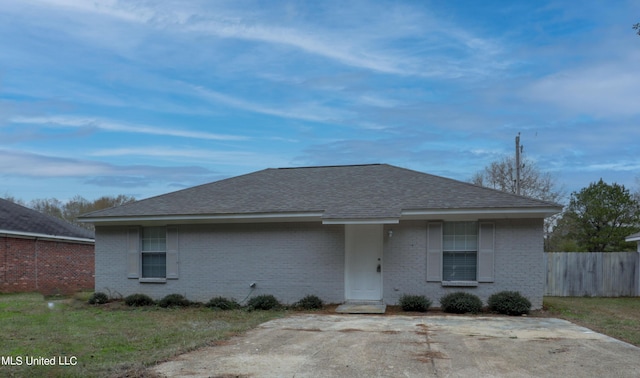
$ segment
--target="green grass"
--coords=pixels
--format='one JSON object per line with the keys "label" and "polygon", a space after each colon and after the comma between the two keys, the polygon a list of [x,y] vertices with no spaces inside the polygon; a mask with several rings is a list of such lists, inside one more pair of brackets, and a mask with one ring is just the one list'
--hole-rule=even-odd
{"label": "green grass", "polygon": [[[266,321],[283,315],[284,311],[214,311],[204,307],[169,309],[156,307],[130,308],[119,302],[96,306],[86,304],[87,297],[59,300],[48,300],[37,294],[0,294],[0,356],[23,357],[22,366],[0,366],[0,376],[37,377],[137,376],[145,367],[244,331]],[[77,359],[77,366],[26,366],[26,357],[62,358],[70,361],[72,356]],[[53,308],[49,308],[48,302],[54,303]]]}
{"label": "green grass", "polygon": [[552,316],[562,318],[593,330],[635,345],[640,347],[640,297],[608,298],[586,297],[544,297],[544,307]]}

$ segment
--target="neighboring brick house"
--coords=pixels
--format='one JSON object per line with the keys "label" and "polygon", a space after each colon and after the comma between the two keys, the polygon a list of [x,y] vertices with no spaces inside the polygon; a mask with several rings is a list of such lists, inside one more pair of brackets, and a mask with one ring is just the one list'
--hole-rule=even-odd
{"label": "neighboring brick house", "polygon": [[144,293],[156,298],[172,293],[184,294],[190,299],[204,301],[219,295],[239,299],[258,294],[272,294],[285,303],[291,303],[311,293],[330,303],[370,301],[395,305],[402,294],[422,294],[433,300],[437,307],[439,297],[449,292],[461,290],[476,294],[486,301],[491,294],[504,290],[517,290],[530,299],[534,308],[541,308],[544,285],[543,248],[543,219],[562,210],[560,205],[519,196],[445,178],[383,164],[370,165],[269,169],[179,191],[84,215],[80,220],[96,225],[96,290],[123,294]]}
{"label": "neighboring brick house", "polygon": [[92,290],[94,286],[94,233],[65,221],[16,204],[0,198],[0,293],[27,292],[40,292],[46,295],[71,293],[81,290]]}

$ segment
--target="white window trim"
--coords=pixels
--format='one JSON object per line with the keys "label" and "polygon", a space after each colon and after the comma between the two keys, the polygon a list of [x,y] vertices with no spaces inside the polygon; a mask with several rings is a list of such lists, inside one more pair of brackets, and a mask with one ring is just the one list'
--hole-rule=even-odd
{"label": "white window trim", "polygon": [[140,278],[137,280],[141,283],[166,283],[168,279],[164,278]]}
{"label": "white window trim", "polygon": [[[167,227],[163,226],[159,226],[157,227],[142,227],[140,234],[140,276],[139,281],[146,283],[159,283],[166,282],[167,272]],[[143,264],[145,254],[149,255],[154,254],[158,255],[160,254],[164,255],[165,266],[165,270],[164,277],[143,277],[144,267],[144,262]],[[164,250],[144,250],[144,241],[145,229],[152,229],[150,228],[161,229],[164,233]]]}
{"label": "white window trim", "polygon": [[[479,248],[478,244],[479,234],[479,221],[464,221],[460,222],[454,221],[449,222],[442,222],[442,229],[443,244],[442,253],[443,254],[442,261],[442,276],[443,280],[442,282],[442,286],[456,286],[460,287],[467,286],[478,286],[478,282],[477,279],[478,275],[479,255]],[[475,274],[476,280],[444,280],[444,268],[445,262],[444,253],[458,253],[475,253],[475,266],[476,270]],[[475,250],[463,249],[465,250],[455,250],[457,249],[449,250],[445,249],[445,244],[444,240],[445,236],[444,229],[445,231],[445,224],[470,223],[472,222],[475,223],[476,235],[475,233],[476,241],[476,246]],[[452,236],[458,236],[456,233]],[[468,234],[464,234],[465,238]]]}
{"label": "white window trim", "polygon": [[[143,227],[129,227],[127,230],[127,278],[137,280],[141,283],[156,283],[161,284],[165,283],[169,280],[179,278],[179,254],[178,231],[178,227],[169,227],[165,227],[166,237],[164,251],[143,251],[142,247]],[[145,253],[165,253],[165,277],[142,277],[142,258]]]}
{"label": "white window trim", "polygon": [[478,241],[476,253],[477,258],[476,267],[476,281],[449,281],[443,280],[443,270],[444,238],[443,233],[444,225],[444,221],[432,222],[427,223],[427,231],[426,282],[439,282],[441,286],[460,287],[477,287],[481,283],[491,283],[495,282],[495,245],[496,231],[494,222],[478,220]]}
{"label": "white window trim", "polygon": [[479,286],[478,281],[442,281],[442,283],[441,283],[443,287],[475,287]]}

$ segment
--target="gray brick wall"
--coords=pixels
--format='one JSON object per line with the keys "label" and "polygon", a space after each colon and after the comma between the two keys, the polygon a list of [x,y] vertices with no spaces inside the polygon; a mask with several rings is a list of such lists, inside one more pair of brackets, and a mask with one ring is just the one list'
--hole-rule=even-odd
{"label": "gray brick wall", "polygon": [[[293,303],[308,294],[317,295],[330,304],[344,301],[344,226],[312,223],[204,225],[183,225],[178,227],[180,254],[179,279],[160,284],[141,283],[136,279],[127,279],[126,227],[96,227],[96,290],[125,296],[134,293],[144,293],[158,299],[168,294],[180,293],[193,300],[204,301],[219,295],[242,300],[248,296],[271,293],[284,303]],[[438,282],[426,282],[426,221],[408,221],[385,226],[383,265],[383,293],[386,304],[396,304],[401,294],[423,294],[430,298],[435,306],[439,306],[438,298],[447,293],[462,290],[476,294],[485,302],[491,294],[504,290],[517,290],[530,299],[534,308],[541,308],[544,285],[542,219],[495,220],[495,283],[481,283],[475,288],[444,287]],[[256,288],[251,291],[249,284],[256,282]],[[393,228],[393,236],[389,238],[387,232]]]}
{"label": "gray brick wall", "polygon": [[[320,224],[296,223],[269,224],[210,225],[187,225],[178,227],[180,256],[179,279],[169,280],[164,284],[141,283],[136,279],[126,279],[126,227],[97,227],[96,232],[96,290],[120,294],[124,296],[134,293],[144,293],[158,299],[168,294],[179,293],[193,300],[206,301],[215,296],[223,296],[242,300],[248,296],[272,294],[284,303],[292,303],[309,294],[314,294],[331,303],[341,302],[344,297],[344,230],[342,226],[324,226]],[[256,283],[255,289],[249,289],[252,282]]]}
{"label": "gray brick wall", "polygon": [[[439,282],[426,282],[426,221],[402,222],[397,225],[389,225],[385,227],[384,261],[384,301],[389,304],[396,304],[401,294],[413,294],[424,295],[431,299],[435,307],[439,306],[439,298],[448,293],[456,291],[466,291],[479,296],[485,303],[491,294],[505,290],[518,291],[530,300],[534,309],[541,308],[544,288],[543,245],[543,223],[541,219],[512,219],[508,220],[495,220],[495,279],[493,283],[479,283],[477,287],[443,287]],[[393,228],[393,236],[389,239],[386,232]]]}

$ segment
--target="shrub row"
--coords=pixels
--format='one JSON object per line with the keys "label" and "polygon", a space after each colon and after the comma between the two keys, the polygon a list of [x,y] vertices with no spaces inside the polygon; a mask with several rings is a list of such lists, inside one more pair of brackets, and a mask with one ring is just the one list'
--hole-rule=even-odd
{"label": "shrub row", "polygon": [[[137,307],[157,305],[164,308],[185,307],[193,305],[202,305],[199,303],[190,301],[181,294],[171,294],[164,297],[156,303],[152,298],[145,294],[133,294],[124,298],[124,303],[129,306],[133,307]],[[244,308],[249,311],[280,309],[284,307],[273,295],[260,295],[250,299]],[[219,296],[213,298],[206,303],[205,306],[214,310],[231,310],[243,308],[236,300]],[[321,309],[324,305],[321,299],[314,295],[307,295],[299,301],[293,304],[291,307],[306,310],[317,309]],[[104,304],[110,301],[109,297],[105,293],[99,292],[95,292],[89,299],[87,303],[97,305]]]}
{"label": "shrub row", "polygon": [[[487,302],[489,311],[501,314],[516,316],[530,313],[531,302],[517,291],[503,291],[491,295]],[[476,314],[482,311],[483,304],[480,298],[474,294],[463,292],[453,292],[440,298],[441,309],[445,312],[459,314],[469,313]],[[433,302],[422,295],[404,295],[400,297],[399,303],[403,311],[426,312]],[[249,299],[245,307],[247,311],[280,309],[284,306],[272,295],[260,295]],[[218,296],[211,299],[205,306],[215,310],[231,310],[243,308],[236,300]],[[196,304],[190,301],[180,294],[170,294],[158,301],[157,305],[161,307],[184,307]],[[307,295],[290,307],[306,310],[321,309],[324,305],[321,299],[314,295]],[[144,294],[133,294],[123,298],[126,305],[135,307],[156,305],[156,301]],[[104,293],[96,292],[88,300],[89,304],[99,305],[109,302],[109,297]]]}
{"label": "shrub row", "polygon": [[[529,313],[531,306],[531,302],[517,291],[503,291],[490,296],[487,303],[489,311],[501,314],[517,316]],[[442,312],[460,314],[469,313],[476,314],[482,311],[483,304],[480,298],[476,295],[464,292],[454,292],[441,297],[440,301]],[[403,311],[409,311],[426,312],[431,305],[431,301],[423,295],[404,295],[400,297],[399,303]]]}

